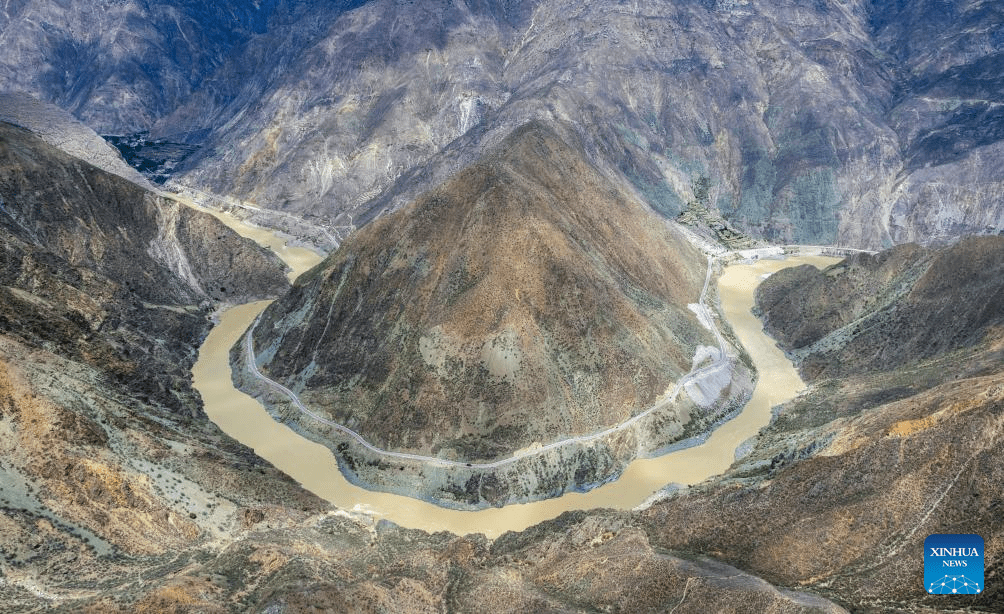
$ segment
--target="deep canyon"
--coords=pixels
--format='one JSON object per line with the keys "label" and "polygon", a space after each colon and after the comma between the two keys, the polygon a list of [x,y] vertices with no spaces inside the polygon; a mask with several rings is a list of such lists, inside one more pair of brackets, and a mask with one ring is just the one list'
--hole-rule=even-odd
{"label": "deep canyon", "polygon": [[[0,611],[679,612],[1002,611],[1004,428],[1004,6],[993,0],[686,0],[576,3],[565,0],[264,0],[257,2],[10,0],[0,13]],[[928,595],[923,585],[923,538],[932,533],[977,533],[985,539],[985,591],[971,596]],[[799,267],[798,253],[824,255]]]}

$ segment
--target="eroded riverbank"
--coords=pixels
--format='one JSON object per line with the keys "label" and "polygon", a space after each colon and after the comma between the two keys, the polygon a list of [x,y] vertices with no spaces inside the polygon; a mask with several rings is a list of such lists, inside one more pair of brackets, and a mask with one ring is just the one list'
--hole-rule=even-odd
{"label": "eroded riverbank", "polygon": [[781,261],[765,260],[752,265],[736,265],[727,268],[717,284],[724,312],[760,372],[760,381],[752,397],[739,416],[719,427],[701,444],[659,457],[634,460],[617,480],[582,494],[574,492],[552,499],[474,511],[451,510],[405,496],[367,490],[349,483],[339,470],[334,456],[323,446],[312,442],[274,420],[256,400],[232,387],[228,352],[268,302],[243,305],[226,311],[202,347],[194,372],[195,384],[204,398],[207,413],[221,428],[301,483],[304,487],[342,509],[366,513],[377,519],[386,519],[403,526],[431,531],[446,530],[460,534],[483,533],[492,538],[508,530],[520,530],[566,511],[601,507],[628,509],[638,506],[667,484],[693,484],[724,472],[733,462],[736,448],[770,421],[770,407],[793,397],[803,386],[798,374],[772,340],[763,335],[759,321],[751,313],[755,289],[763,276],[784,267],[805,263],[821,265],[833,262],[833,258],[799,257]]}

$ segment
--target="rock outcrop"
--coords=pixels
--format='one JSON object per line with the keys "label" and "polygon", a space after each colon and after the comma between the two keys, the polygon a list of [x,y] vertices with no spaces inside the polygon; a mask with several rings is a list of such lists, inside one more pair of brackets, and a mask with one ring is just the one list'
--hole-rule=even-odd
{"label": "rock outcrop", "polygon": [[2,225],[20,241],[65,260],[70,266],[86,268],[115,281],[146,301],[171,305],[187,305],[215,299],[236,303],[274,296],[288,287],[279,258],[238,235],[207,213],[197,211],[172,200],[156,196],[137,185],[56,150],[25,130],[0,122],[0,189]]}
{"label": "rock outcrop", "polygon": [[277,27],[293,14],[310,7],[297,0],[230,1],[211,4],[189,0],[145,2],[129,0],[107,3],[72,1],[29,0],[5,4],[0,14],[0,27],[5,43],[0,59],[0,91],[23,91],[67,110],[101,134],[126,134],[148,129],[155,121],[178,106],[216,69],[231,50],[272,25]]}

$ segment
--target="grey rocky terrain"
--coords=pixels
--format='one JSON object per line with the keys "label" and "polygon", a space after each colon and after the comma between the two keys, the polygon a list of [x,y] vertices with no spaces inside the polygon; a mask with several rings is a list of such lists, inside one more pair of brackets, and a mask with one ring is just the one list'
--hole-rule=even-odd
{"label": "grey rocky terrain", "polygon": [[[465,2],[371,0],[367,2],[276,1],[256,3],[124,2],[107,11],[43,0],[6,5],[0,28],[10,50],[3,58],[0,89],[23,90],[68,109],[104,135],[149,131],[151,137],[200,146],[173,178],[175,183],[306,216],[338,240],[380,213],[401,207],[498,144],[511,130],[534,118],[573,123],[592,161],[669,218],[678,215],[693,199],[695,181],[709,181],[708,206],[747,234],[777,242],[829,243],[876,248],[906,241],[944,242],[965,233],[997,233],[1004,227],[999,194],[1002,7],[992,0],[834,1],[810,3],[757,0],[665,3]],[[126,19],[130,37],[112,34]]]}
{"label": "grey rocky terrain", "polygon": [[141,173],[126,162],[116,149],[92,129],[75,118],[67,111],[53,104],[43,102],[24,92],[0,92],[0,121],[22,127],[32,132],[49,144],[76,158],[81,159],[105,171],[119,176],[147,189],[152,189],[152,185]]}

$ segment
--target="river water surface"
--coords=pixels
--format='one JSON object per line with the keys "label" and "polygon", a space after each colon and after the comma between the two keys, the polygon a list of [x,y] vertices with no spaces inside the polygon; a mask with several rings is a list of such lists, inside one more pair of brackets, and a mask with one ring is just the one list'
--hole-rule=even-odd
{"label": "river water surface", "polygon": [[[463,511],[447,509],[409,497],[367,490],[351,484],[343,477],[331,452],[322,445],[309,441],[273,419],[255,399],[233,388],[228,353],[269,301],[246,304],[225,311],[203,345],[193,372],[195,386],[203,397],[207,414],[221,429],[250,448],[312,492],[344,510],[360,512],[407,527],[432,531],[447,530],[458,534],[481,533],[493,538],[508,530],[519,531],[569,510],[600,508],[633,509],[669,483],[694,484],[724,472],[733,462],[736,448],[770,421],[770,408],[795,396],[805,386],[791,363],[762,330],[761,323],[751,314],[755,289],[765,275],[796,264],[830,265],[838,259],[815,256],[800,256],[782,260],[763,260],[751,265],[729,265],[717,283],[723,312],[754,362],[760,377],[752,398],[737,417],[718,428],[702,444],[652,459],[640,459],[631,463],[619,479],[587,493],[570,493],[548,500],[477,511]],[[261,229],[248,227],[235,220],[227,220],[230,227],[272,248],[292,266],[291,279],[321,259],[307,250],[286,247],[282,240]]]}

